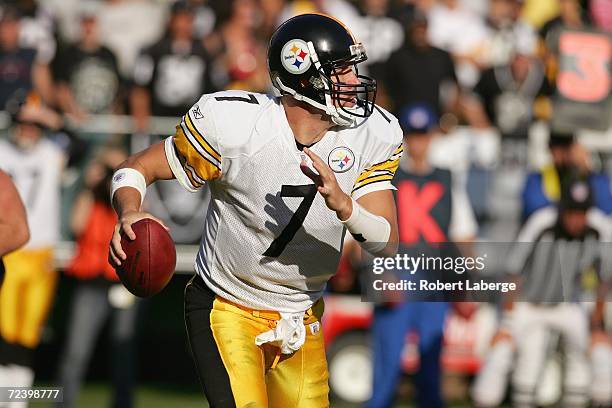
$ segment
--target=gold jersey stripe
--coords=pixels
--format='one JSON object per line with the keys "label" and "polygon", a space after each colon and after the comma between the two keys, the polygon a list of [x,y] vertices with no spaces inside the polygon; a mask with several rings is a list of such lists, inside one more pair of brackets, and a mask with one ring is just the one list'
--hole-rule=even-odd
{"label": "gold jersey stripe", "polygon": [[365,170],[361,174],[357,179],[355,184],[358,184],[363,181],[373,176],[377,176],[372,174],[377,171],[384,171],[384,170],[392,172],[394,175],[398,167],[400,159],[398,158],[393,160],[388,160],[384,162],[374,165]]}
{"label": "gold jersey stripe", "polygon": [[208,156],[206,152],[201,149],[201,146],[196,146],[197,141],[194,140],[190,133],[186,133],[183,125],[177,125],[177,135],[180,131],[180,136],[184,138],[188,142],[190,147],[201,157],[215,167],[220,170],[220,163],[217,163],[212,157]]}
{"label": "gold jersey stripe", "polygon": [[190,166],[197,177],[202,180],[214,180],[220,177],[221,171],[220,167],[201,154],[185,134],[181,126],[177,126],[175,135],[173,139],[176,148],[178,152],[182,157],[183,169],[189,176],[189,172],[186,168],[187,164]]}
{"label": "gold jersey stripe", "polygon": [[188,112],[184,117],[188,130],[191,134],[191,135],[195,137],[197,141],[201,144],[205,151],[218,161],[221,162],[221,155],[209,144],[201,133],[197,129],[194,125]]}
{"label": "gold jersey stripe", "polygon": [[199,183],[196,179],[195,181],[194,175],[192,173],[192,169],[190,168],[185,168],[184,166],[184,171],[193,187],[198,188],[202,187],[203,184]]}
{"label": "gold jersey stripe", "polygon": [[178,150],[176,144],[173,144],[173,148],[175,154],[179,160],[181,167],[183,171],[187,177],[190,183],[193,188],[197,189],[204,185],[203,181],[195,175],[195,171],[186,161],[186,160]]}
{"label": "gold jersey stripe", "polygon": [[384,181],[391,181],[394,177],[390,175],[381,175],[383,176],[373,177],[371,178],[358,185],[356,184],[353,189],[352,192],[353,193],[359,189],[368,185]]}
{"label": "gold jersey stripe", "polygon": [[201,143],[187,128],[186,122],[183,120],[179,125],[181,128],[183,133],[192,146],[198,151],[200,155],[219,168],[221,163],[208,152]]}
{"label": "gold jersey stripe", "polygon": [[192,175],[193,176],[195,181],[202,185],[204,185],[206,181],[200,178],[197,174],[194,168],[187,163],[184,164],[185,169],[189,170]]}

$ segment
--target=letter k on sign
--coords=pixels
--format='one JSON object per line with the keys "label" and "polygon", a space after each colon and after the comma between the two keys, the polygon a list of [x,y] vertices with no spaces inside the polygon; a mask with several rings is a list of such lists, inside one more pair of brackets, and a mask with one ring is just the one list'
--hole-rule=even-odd
{"label": "letter k on sign", "polygon": [[417,185],[411,181],[403,181],[399,183],[397,196],[398,200],[399,228],[400,242],[407,243],[413,243],[418,242],[420,234],[426,242],[443,242],[447,241],[446,237],[434,218],[430,215],[430,211],[436,204],[444,194],[444,187],[441,183],[435,182],[430,182],[426,184],[419,190]]}

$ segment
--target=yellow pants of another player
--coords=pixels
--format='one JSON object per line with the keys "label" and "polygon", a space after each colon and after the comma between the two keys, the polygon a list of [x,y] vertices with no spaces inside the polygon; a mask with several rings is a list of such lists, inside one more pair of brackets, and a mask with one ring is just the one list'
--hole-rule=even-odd
{"label": "yellow pants of another player", "polygon": [[214,295],[197,276],[197,283],[188,283],[185,296],[185,317],[191,348],[201,384],[211,407],[286,408],[328,408],[328,372],[320,320],[324,306],[321,300],[306,312],[304,323],[306,327],[306,339],[304,345],[296,352],[290,355],[281,354],[278,347],[267,344],[256,346],[255,339],[258,335],[274,328],[280,316],[277,312],[257,311],[239,306]]}
{"label": "yellow pants of another player", "polygon": [[0,289],[0,334],[6,342],[20,345],[29,348],[35,348],[39,342],[42,329],[49,311],[52,305],[58,277],[57,273],[53,268],[53,253],[51,249],[31,250],[23,249],[4,257],[6,272],[4,283]]}

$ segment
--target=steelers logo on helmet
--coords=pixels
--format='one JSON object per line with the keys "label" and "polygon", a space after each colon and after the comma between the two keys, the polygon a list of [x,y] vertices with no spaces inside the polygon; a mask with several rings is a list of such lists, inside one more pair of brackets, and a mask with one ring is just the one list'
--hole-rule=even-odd
{"label": "steelers logo on helmet", "polygon": [[311,64],[310,52],[309,52],[307,43],[300,39],[294,39],[287,42],[283,47],[281,51],[281,61],[284,68],[289,72],[293,74],[300,74],[305,72],[310,68]]}
{"label": "steelers logo on helmet", "polygon": [[328,157],[328,164],[332,170],[336,173],[343,173],[351,169],[355,162],[355,157],[353,152],[347,147],[337,147],[331,151]]}

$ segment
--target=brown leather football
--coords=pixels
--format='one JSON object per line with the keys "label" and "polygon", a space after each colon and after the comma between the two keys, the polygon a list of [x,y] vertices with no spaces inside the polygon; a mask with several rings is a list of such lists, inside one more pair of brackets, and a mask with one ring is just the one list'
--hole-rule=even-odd
{"label": "brown leather football", "polygon": [[122,261],[122,265],[116,270],[121,281],[128,290],[133,294],[140,297],[150,297],[160,292],[168,283],[172,277],[176,266],[176,251],[174,243],[170,235],[162,225],[151,219],[142,219],[131,225],[137,239],[132,241],[126,235],[122,234],[121,245],[128,258]]}

